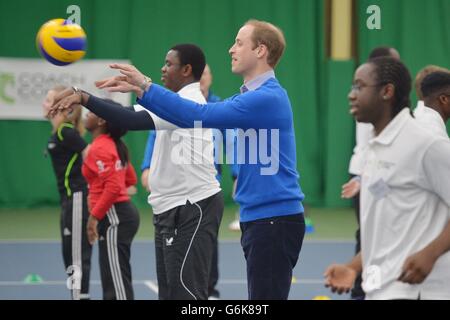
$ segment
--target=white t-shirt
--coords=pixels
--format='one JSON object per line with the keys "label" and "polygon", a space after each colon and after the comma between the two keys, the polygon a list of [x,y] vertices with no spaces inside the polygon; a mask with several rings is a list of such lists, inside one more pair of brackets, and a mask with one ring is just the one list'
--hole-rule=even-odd
{"label": "white t-shirt", "polygon": [[414,112],[415,119],[420,123],[420,125],[430,131],[431,133],[444,138],[448,138],[448,135],[445,123],[443,119],[439,113],[433,109],[428,107],[424,105],[423,101],[419,100],[416,108]]}
{"label": "white t-shirt", "polygon": [[421,285],[410,285],[395,280],[400,276],[403,264],[408,257],[422,249],[438,237],[449,221],[450,213],[450,141],[432,135],[419,125],[411,116],[408,109],[403,109],[379,135],[369,141],[361,182],[361,250],[363,265],[363,286],[367,299],[417,299],[419,295],[423,299],[450,299],[450,252],[445,253],[437,261],[432,271]]}
{"label": "white t-shirt", "polygon": [[[151,116],[157,130],[148,178],[148,182],[151,190],[148,200],[153,209],[153,214],[160,214],[180,205],[185,205],[187,201],[194,203],[207,198],[219,192],[221,188],[215,177],[217,173],[214,165],[212,129],[181,129],[175,125],[160,118],[151,112],[138,105],[134,105],[135,111],[146,110]],[[184,87],[177,93],[182,97],[206,105],[206,101],[200,90],[200,85],[198,81]]]}

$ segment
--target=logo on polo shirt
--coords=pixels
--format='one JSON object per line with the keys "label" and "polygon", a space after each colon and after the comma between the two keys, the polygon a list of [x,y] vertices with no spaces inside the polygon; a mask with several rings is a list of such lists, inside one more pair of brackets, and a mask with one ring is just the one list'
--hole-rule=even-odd
{"label": "logo on polo shirt", "polygon": [[166,241],[166,246],[171,246],[173,243],[174,238],[172,236],[171,238],[167,238],[165,239]]}
{"label": "logo on polo shirt", "polygon": [[386,161],[380,160],[378,163],[379,168],[382,169],[390,170],[391,168],[395,166],[395,163]]}
{"label": "logo on polo shirt", "polygon": [[375,265],[370,265],[365,272],[365,280],[363,285],[363,289],[370,292],[371,291],[376,290],[381,288],[381,271],[380,267]]}

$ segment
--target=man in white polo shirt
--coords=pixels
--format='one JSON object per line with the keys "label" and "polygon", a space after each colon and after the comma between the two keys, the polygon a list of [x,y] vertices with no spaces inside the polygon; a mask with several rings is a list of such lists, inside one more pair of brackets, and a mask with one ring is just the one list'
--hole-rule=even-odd
{"label": "man in white polo shirt", "polygon": [[[358,227],[355,234],[356,238],[355,255],[359,253],[361,245],[360,234],[360,186],[362,167],[364,160],[364,151],[373,134],[373,128],[372,124],[355,121],[355,127],[356,131],[355,136],[356,144],[353,150],[352,156],[350,160],[348,172],[350,173],[351,179],[342,186],[341,197],[345,199],[353,199],[353,203],[355,211]],[[369,55],[368,60],[379,57],[383,57],[387,56],[395,59],[400,60],[400,54],[395,48],[386,46],[379,46],[372,50]],[[359,274],[351,291],[351,299],[360,300],[364,300],[364,292],[361,286],[362,280],[362,275]]]}
{"label": "man in white polo shirt", "polygon": [[325,285],[339,293],[348,292],[352,286],[358,272],[363,271],[363,288],[368,299],[450,299],[450,191],[450,140],[434,136],[421,127],[412,117],[408,108],[411,80],[408,70],[400,61],[385,57],[372,60],[359,67],[355,73],[353,86],[349,96],[351,111],[357,121],[373,123],[374,129],[374,138],[369,141],[361,181],[361,252],[347,265],[331,265],[325,272]]}
{"label": "man in white polo shirt", "polygon": [[[94,113],[106,120],[129,130],[156,130],[156,138],[148,177],[151,193],[148,200],[154,210],[155,242],[159,299],[194,300],[206,300],[208,296],[208,283],[214,244],[217,239],[219,227],[223,213],[223,199],[220,186],[215,177],[217,173],[214,167],[212,129],[181,129],[139,106],[135,106],[133,110],[119,106],[83,92],[68,90],[55,98],[55,104],[64,109],[75,103],[81,103]],[[203,104],[207,103],[201,91],[199,82],[206,63],[202,50],[193,44],[180,44],[171,48],[166,56],[164,65],[161,70],[164,85],[182,97]]]}
{"label": "man in white polo shirt", "polygon": [[421,82],[421,92],[423,103],[416,108],[414,112],[414,116],[421,125],[432,133],[436,135],[444,138],[448,137],[446,126],[446,123],[450,117],[450,71],[437,71],[427,75]]}

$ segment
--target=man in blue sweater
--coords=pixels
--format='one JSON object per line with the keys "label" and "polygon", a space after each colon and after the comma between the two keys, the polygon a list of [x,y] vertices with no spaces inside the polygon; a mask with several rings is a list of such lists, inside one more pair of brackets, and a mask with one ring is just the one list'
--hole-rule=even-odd
{"label": "man in blue sweater", "polygon": [[[250,19],[239,31],[234,44],[230,49],[232,73],[242,75],[244,83],[240,93],[220,102],[202,105],[182,98],[175,93],[153,83],[133,66],[114,64],[110,67],[120,70],[123,75],[97,82],[98,88],[106,88],[112,92],[134,92],[138,98],[138,103],[160,117],[181,127],[191,128],[200,122],[203,127],[208,128],[229,129],[238,128],[238,159],[239,169],[236,200],[240,205],[240,217],[242,233],[241,241],[247,264],[247,274],[249,299],[287,299],[291,285],[292,271],[297,262],[305,231],[302,201],[304,197],[299,184],[299,177],[296,167],[296,146],[291,105],[286,91],[275,78],[274,69],[282,56],[285,46],[285,41],[282,31],[270,23]],[[270,151],[270,160],[261,150]],[[258,149],[258,156],[255,160],[254,151]],[[249,139],[249,145],[244,144]]]}

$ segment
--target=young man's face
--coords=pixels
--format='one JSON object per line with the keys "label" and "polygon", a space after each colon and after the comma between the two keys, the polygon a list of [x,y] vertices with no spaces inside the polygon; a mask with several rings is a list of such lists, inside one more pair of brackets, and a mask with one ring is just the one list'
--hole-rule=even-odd
{"label": "young man's face", "polygon": [[236,74],[244,75],[255,68],[258,60],[256,52],[257,48],[253,42],[251,38],[253,31],[254,27],[250,25],[244,25],[239,31],[236,37],[235,42],[229,50],[229,54],[231,55],[231,64],[232,72]]}
{"label": "young man's face", "polygon": [[162,68],[161,71],[162,74],[161,79],[165,86],[167,88],[175,92],[177,92],[182,88],[183,84],[183,73],[182,75],[183,66],[181,66],[177,51],[171,50],[166,54],[165,63]]}
{"label": "young man's face", "polygon": [[382,104],[381,106],[382,101],[380,98],[380,88],[375,78],[374,65],[366,63],[360,66],[355,73],[352,88],[348,95],[350,106],[350,113],[354,116],[355,120],[359,122],[374,123],[381,115],[383,111]]}

